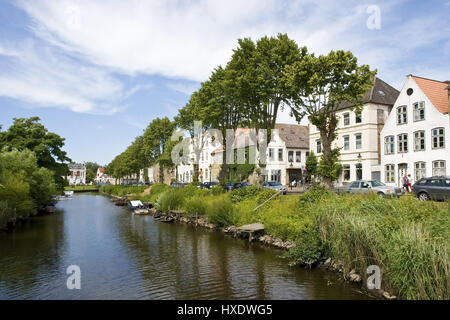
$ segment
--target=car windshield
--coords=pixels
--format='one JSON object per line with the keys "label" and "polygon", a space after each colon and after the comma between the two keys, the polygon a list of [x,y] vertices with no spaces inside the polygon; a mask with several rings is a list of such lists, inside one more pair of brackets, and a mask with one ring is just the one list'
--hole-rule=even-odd
{"label": "car windshield", "polygon": [[268,185],[271,186],[277,186],[282,185],[278,182],[274,181],[272,181],[268,182]]}
{"label": "car windshield", "polygon": [[373,187],[377,187],[384,186],[386,185],[378,181],[369,181],[369,182],[372,186]]}

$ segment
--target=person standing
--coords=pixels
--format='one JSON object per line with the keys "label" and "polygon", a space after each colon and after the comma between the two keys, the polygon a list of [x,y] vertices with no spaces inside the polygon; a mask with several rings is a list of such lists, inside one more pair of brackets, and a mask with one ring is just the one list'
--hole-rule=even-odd
{"label": "person standing", "polygon": [[293,187],[295,187],[296,182],[295,179],[291,182],[291,189],[292,191]]}
{"label": "person standing", "polygon": [[407,175],[406,172],[402,179],[402,183],[403,187],[404,188],[406,192],[409,192],[409,180]]}

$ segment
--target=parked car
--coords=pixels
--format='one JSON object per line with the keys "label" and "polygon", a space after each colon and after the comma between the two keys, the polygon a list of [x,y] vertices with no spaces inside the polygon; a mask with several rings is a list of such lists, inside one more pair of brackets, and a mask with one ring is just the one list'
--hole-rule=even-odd
{"label": "parked car", "polygon": [[280,183],[281,182],[273,181],[267,181],[265,182],[263,187],[267,189],[270,189],[282,192],[284,194],[288,193],[287,192],[287,188]]}
{"label": "parked car", "polygon": [[416,182],[412,187],[412,192],[414,192],[415,196],[424,201],[429,200],[450,200],[450,178],[444,177],[432,177],[428,178],[423,178]]}
{"label": "parked car", "polygon": [[184,187],[184,184],[180,182],[172,182],[170,185],[171,187],[176,188],[180,188]]}
{"label": "parked car", "polygon": [[391,196],[399,196],[403,194],[402,188],[395,187],[391,186],[388,186],[381,182],[374,180],[359,180],[348,183],[346,186],[338,187],[336,192],[340,194],[345,193],[361,193],[366,194],[370,192],[373,192],[380,196],[384,197]]}
{"label": "parked car", "polygon": [[243,188],[251,186],[251,184],[247,182],[243,182],[241,183]]}
{"label": "parked car", "polygon": [[213,187],[218,185],[219,183],[217,181],[213,181],[211,182],[205,182],[200,184],[199,187],[202,188],[207,189],[211,189]]}
{"label": "parked car", "polygon": [[225,186],[225,190],[228,191],[235,190],[233,189],[238,189],[244,187],[243,183],[241,182],[235,182],[237,183],[230,182],[226,182]]}

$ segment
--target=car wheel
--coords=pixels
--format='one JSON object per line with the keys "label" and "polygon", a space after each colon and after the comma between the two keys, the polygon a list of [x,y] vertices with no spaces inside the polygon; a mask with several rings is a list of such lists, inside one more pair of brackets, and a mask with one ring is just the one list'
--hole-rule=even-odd
{"label": "car wheel", "polygon": [[377,194],[380,198],[384,198],[385,196],[386,195],[382,192],[378,192]]}
{"label": "car wheel", "polygon": [[427,193],[423,192],[421,192],[418,196],[419,200],[424,201],[428,201],[429,199],[429,197]]}

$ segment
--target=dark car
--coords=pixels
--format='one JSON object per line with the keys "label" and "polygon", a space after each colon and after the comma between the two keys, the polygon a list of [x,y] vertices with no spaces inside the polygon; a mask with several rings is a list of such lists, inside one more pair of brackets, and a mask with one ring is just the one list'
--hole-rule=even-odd
{"label": "dark car", "polygon": [[412,190],[414,192],[415,196],[424,201],[429,200],[450,200],[450,178],[444,177],[432,177],[428,178],[423,178],[418,181],[413,185]]}
{"label": "dark car", "polygon": [[184,187],[184,184],[180,182],[172,182],[170,185],[171,187],[176,188],[180,188]]}
{"label": "dark car", "polygon": [[231,182],[226,182],[225,186],[225,190],[228,191],[235,190],[233,189],[238,189],[244,187],[243,184],[244,183],[239,182],[235,183]]}
{"label": "dark car", "polygon": [[206,189],[210,189],[215,186],[217,186],[219,183],[215,181],[211,181],[213,182],[207,182],[201,183],[199,187],[202,188]]}

